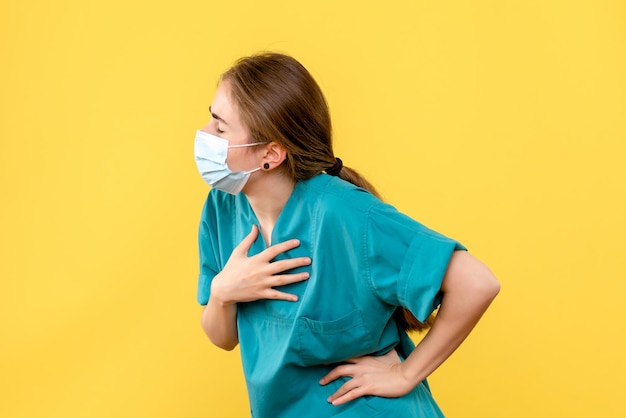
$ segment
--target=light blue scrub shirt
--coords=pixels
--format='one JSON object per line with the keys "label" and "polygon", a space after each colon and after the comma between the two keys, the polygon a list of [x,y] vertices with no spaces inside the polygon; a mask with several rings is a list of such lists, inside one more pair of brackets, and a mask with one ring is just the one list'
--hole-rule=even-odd
{"label": "light blue scrub shirt", "polygon": [[[326,401],[348,378],[343,378],[325,386],[319,384],[320,379],[344,360],[363,355],[381,355],[395,348],[403,359],[415,348],[413,342],[394,320],[393,313],[399,305],[407,308],[423,322],[441,302],[440,286],[453,251],[465,249],[460,244],[429,229],[376,198],[368,192],[336,177],[322,174],[297,183],[272,232],[271,245],[297,237],[301,246],[280,255],[277,259],[310,256],[312,265],[292,271],[309,271],[309,280],[279,288],[300,298],[297,302],[266,300],[238,304],[238,328],[240,349],[253,418],[354,417],[443,417],[425,381],[401,398],[364,397],[340,406],[333,406]],[[259,223],[244,194],[232,195],[212,189],[203,209],[199,232],[200,272],[197,302],[204,305],[208,302],[212,278],[223,269],[233,250]],[[266,246],[260,234],[249,252],[250,256],[263,251]]]}

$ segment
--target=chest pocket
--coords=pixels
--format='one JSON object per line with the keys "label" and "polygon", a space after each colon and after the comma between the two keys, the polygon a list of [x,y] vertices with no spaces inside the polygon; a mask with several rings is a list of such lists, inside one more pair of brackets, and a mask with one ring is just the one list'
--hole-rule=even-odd
{"label": "chest pocket", "polygon": [[304,317],[297,318],[296,322],[298,342],[298,354],[303,366],[337,363],[353,357],[369,354],[373,351],[372,342],[374,338],[367,326],[360,310],[355,310],[335,320],[329,321],[319,321]]}

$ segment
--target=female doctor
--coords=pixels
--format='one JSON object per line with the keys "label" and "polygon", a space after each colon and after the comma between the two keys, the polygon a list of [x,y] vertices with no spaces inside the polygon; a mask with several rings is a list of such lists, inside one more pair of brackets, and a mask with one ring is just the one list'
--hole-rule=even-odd
{"label": "female doctor", "polygon": [[[283,54],[267,53],[242,58],[222,76],[210,108],[211,118],[207,126],[196,133],[195,156],[199,172],[211,188],[202,212],[199,233],[200,272],[197,301],[204,306],[200,323],[213,344],[229,351],[239,344],[252,414],[254,418],[300,417],[443,417],[425,380],[463,342],[499,291],[499,284],[487,267],[470,255],[460,243],[436,233],[381,201],[370,184],[333,154],[329,111],[321,90],[306,69],[294,59]],[[406,331],[431,328],[416,348]]]}

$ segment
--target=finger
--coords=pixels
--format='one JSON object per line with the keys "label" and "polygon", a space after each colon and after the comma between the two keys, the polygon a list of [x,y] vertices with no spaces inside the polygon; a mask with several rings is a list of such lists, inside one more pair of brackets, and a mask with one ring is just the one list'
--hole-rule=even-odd
{"label": "finger", "polygon": [[368,394],[365,388],[361,386],[353,388],[344,394],[338,397],[334,397],[334,395],[329,398],[329,402],[336,406],[343,404]]}
{"label": "finger", "polygon": [[376,357],[374,357],[369,355],[365,355],[365,356],[356,357],[344,360],[342,362],[346,364],[357,364],[366,362],[372,359]]}
{"label": "finger", "polygon": [[389,351],[381,356],[373,356],[365,355],[367,356],[356,357],[344,360],[343,362],[346,363],[356,364],[361,362],[365,362],[369,360],[378,360],[378,361],[382,360],[388,363],[391,361],[396,362],[401,360],[394,347]]}
{"label": "finger", "polygon": [[347,376],[352,377],[352,367],[348,365],[341,365],[336,367],[327,374],[318,382],[322,385],[326,385],[341,377]]}
{"label": "finger", "polygon": [[297,247],[300,245],[300,241],[297,239],[292,239],[274,245],[269,247],[258,255],[261,256],[268,261],[272,260],[280,254]]}
{"label": "finger", "polygon": [[298,300],[298,296],[296,295],[278,291],[278,290],[273,289],[269,288],[271,289],[266,290],[263,296],[264,299],[281,300],[295,302]]}
{"label": "finger", "polygon": [[299,257],[295,258],[275,261],[269,264],[268,274],[275,274],[300,267],[310,265],[312,260],[308,257]]}
{"label": "finger", "polygon": [[337,391],[327,398],[327,401],[334,404],[344,396],[357,388],[358,384],[352,379],[344,383]]}
{"label": "finger", "polygon": [[302,272],[302,273],[275,275],[270,277],[270,287],[278,287],[297,282],[303,281],[309,278],[309,272]]}
{"label": "finger", "polygon": [[256,241],[258,234],[258,227],[255,225],[253,225],[250,233],[237,245],[233,251],[233,253],[236,253],[240,255],[247,256],[249,250],[252,245]]}

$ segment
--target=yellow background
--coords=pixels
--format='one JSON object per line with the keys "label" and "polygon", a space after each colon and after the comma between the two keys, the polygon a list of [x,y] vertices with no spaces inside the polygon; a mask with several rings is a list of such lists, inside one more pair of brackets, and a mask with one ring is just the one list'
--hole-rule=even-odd
{"label": "yellow background", "polygon": [[238,353],[214,349],[201,332],[195,296],[197,268],[196,230],[207,188],[197,173],[193,157],[193,133],[206,122],[217,77],[238,57],[263,49],[291,53],[310,69],[327,95],[333,116],[337,155],[371,179],[390,203],[435,229],[460,240],[491,267],[502,282],[503,291],[464,346],[430,378],[434,394],[448,417],[626,417],[625,305],[626,171],[624,167],[626,127],[626,7],[623,1],[406,1],[378,2],[319,0],[312,2],[281,1],[5,0],[0,4],[0,163],[1,197],[0,240],[0,417],[245,417],[248,407]]}

